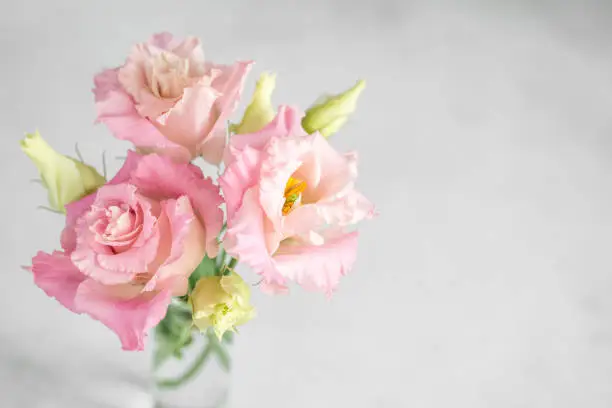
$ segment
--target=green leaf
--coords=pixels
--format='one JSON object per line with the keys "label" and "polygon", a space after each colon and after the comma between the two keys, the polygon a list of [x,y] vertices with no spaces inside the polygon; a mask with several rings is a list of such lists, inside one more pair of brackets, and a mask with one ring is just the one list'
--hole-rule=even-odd
{"label": "green leaf", "polygon": [[215,276],[217,269],[216,265],[216,261],[213,257],[212,259],[207,256],[205,256],[201,262],[191,275],[189,278],[189,282],[190,292],[194,287],[198,280],[205,277]]}
{"label": "green leaf", "polygon": [[182,352],[183,348],[192,343],[193,328],[190,307],[188,310],[184,305],[173,303],[170,306],[165,317],[157,326],[155,331],[156,343],[156,349],[154,353],[153,363],[155,370],[171,357],[182,358]]}

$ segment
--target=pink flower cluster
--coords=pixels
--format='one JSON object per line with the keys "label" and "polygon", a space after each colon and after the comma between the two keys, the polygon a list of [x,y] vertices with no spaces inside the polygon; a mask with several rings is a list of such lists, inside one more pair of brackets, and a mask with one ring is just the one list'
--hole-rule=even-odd
{"label": "pink flower cluster", "polygon": [[[30,267],[37,285],[71,311],[90,315],[116,332],[125,350],[142,350],[147,332],[163,319],[173,297],[188,295],[188,279],[205,255],[213,259],[222,248],[261,277],[261,289],[269,293],[287,293],[290,282],[330,295],[355,262],[358,233],[350,227],[374,215],[374,206],[354,187],[357,176],[357,158],[354,153],[340,154],[317,132],[309,134],[300,125],[304,113],[292,107],[280,106],[275,119],[256,133],[231,135],[227,143],[227,120],[237,106],[251,61],[240,62],[227,66],[205,62],[199,39],[190,38],[180,41],[169,34],[158,34],[146,43],[136,45],[123,66],[105,71],[95,77],[95,98],[99,121],[105,124],[117,138],[132,142],[137,151],[129,151],[125,163],[115,176],[95,192],[67,205],[65,228],[61,235],[61,251],[36,254]],[[225,167],[216,184],[189,161],[198,156]]]}

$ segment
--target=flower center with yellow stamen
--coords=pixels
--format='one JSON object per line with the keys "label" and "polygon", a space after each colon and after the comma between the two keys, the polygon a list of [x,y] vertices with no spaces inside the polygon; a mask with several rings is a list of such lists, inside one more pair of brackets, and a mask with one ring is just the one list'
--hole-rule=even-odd
{"label": "flower center with yellow stamen", "polygon": [[219,304],[214,307],[214,312],[209,318],[212,324],[215,325],[226,318],[226,317],[231,310],[230,306],[226,304]]}
{"label": "flower center with yellow stamen", "polygon": [[300,199],[303,192],[307,188],[307,183],[304,181],[290,177],[286,185],[284,193],[285,202],[284,202],[282,210],[283,215],[289,214],[292,210],[296,202]]}

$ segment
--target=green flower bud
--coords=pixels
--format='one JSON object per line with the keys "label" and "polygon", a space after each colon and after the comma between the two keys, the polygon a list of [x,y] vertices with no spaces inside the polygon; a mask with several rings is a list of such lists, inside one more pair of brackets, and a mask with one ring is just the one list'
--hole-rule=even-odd
{"label": "green flower bud", "polygon": [[249,104],[246,109],[241,122],[237,125],[232,126],[232,130],[237,134],[255,133],[270,123],[276,114],[271,102],[271,96],[275,87],[276,75],[269,73],[262,73],[257,82],[255,91]]}
{"label": "green flower bud", "polygon": [[95,168],[69,157],[60,154],[50,147],[37,131],[32,134],[28,134],[20,143],[22,151],[33,161],[39,172],[44,186],[48,191],[48,198],[51,209],[65,213],[65,205],[78,200],[93,192],[106,183],[105,178],[97,172]]}
{"label": "green flower bud", "polygon": [[356,107],[357,99],[365,87],[365,80],[359,80],[353,87],[338,95],[324,96],[307,110],[302,122],[303,129],[310,134],[319,131],[321,135],[327,138],[338,131],[344,125],[348,119],[349,115],[353,113]]}

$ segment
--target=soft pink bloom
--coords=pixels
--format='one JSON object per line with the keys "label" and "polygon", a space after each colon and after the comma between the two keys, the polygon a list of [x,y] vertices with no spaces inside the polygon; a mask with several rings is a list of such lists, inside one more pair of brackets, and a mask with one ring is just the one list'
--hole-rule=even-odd
{"label": "soft pink bloom", "polygon": [[95,193],[67,206],[66,225],[61,237],[63,251],[56,251],[51,254],[40,252],[33,258],[32,272],[37,285],[69,309],[77,313],[85,313],[100,321],[117,333],[125,350],[143,350],[146,333],[164,317],[172,296],[181,296],[187,292],[189,276],[207,253],[212,257],[217,253],[217,238],[222,226],[223,214],[219,207],[222,201],[217,187],[204,177],[198,167],[190,164],[179,164],[166,157],[155,155],[142,156],[129,151],[126,162],[115,178]]}
{"label": "soft pink bloom", "polygon": [[94,91],[99,120],[107,125],[117,138],[130,141],[143,152],[159,152],[185,162],[199,155],[213,164],[218,164],[221,160],[226,138],[226,123],[239,101],[245,78],[252,63],[248,61],[240,61],[231,66],[219,65],[204,61],[204,56],[199,39],[192,36],[180,41],[167,32],[153,36],[148,42],[135,45],[125,64],[118,68],[106,70],[96,76]]}
{"label": "soft pink bloom", "polygon": [[342,276],[348,272],[354,263],[357,245],[357,232],[346,232],[348,227],[374,215],[374,206],[353,187],[357,175],[355,154],[340,154],[331,147],[327,140],[317,133],[307,135],[300,125],[303,114],[289,107],[281,107],[276,118],[259,133],[232,135],[226,157],[226,169],[219,181],[227,204],[228,226],[225,242],[226,251],[249,265],[263,277],[263,288],[268,291],[283,292],[287,290],[287,282],[293,281],[308,289],[332,293]]}

